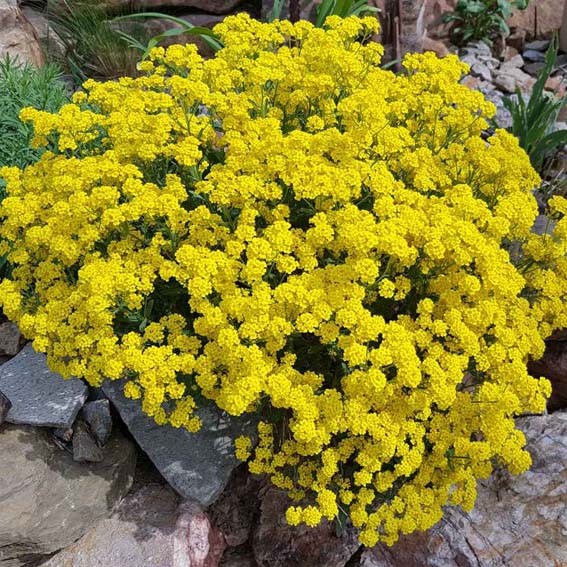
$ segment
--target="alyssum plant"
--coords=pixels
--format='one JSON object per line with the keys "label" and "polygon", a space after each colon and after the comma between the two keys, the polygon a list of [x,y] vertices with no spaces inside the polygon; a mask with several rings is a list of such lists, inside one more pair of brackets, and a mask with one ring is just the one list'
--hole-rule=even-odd
{"label": "alyssum plant", "polygon": [[439,60],[432,54],[406,56],[401,76],[380,68],[381,45],[356,41],[377,31],[375,18],[329,18],[321,30],[304,21],[264,24],[238,14],[214,28],[225,47],[205,62],[191,45],[155,49],[142,65],[145,77],[100,83],[91,80],[58,114],[28,110],[21,116],[34,124],[37,144],[48,149],[36,165],[5,170],[9,193],[0,210],[2,245],[14,266],[12,277],[0,285],[0,303],[59,373],[84,377],[92,384],[124,378],[126,396],[139,399],[143,410],[158,422],[196,430],[200,425],[195,409],[211,402],[233,416],[253,412],[261,415],[258,446],[240,437],[235,449],[255,473],[265,472],[297,502],[287,510],[287,521],[312,525],[348,514],[364,545],[395,541],[399,534],[427,528],[442,518],[442,505],[474,506],[476,481],[501,464],[517,474],[530,466],[524,435],[515,426],[514,415],[543,411],[550,383],[528,376],[525,362],[543,355],[545,336],[567,323],[564,299],[567,292],[567,200],[556,196],[549,203],[557,229],[545,238],[529,232],[538,210],[531,191],[540,181],[514,136],[500,129],[486,143],[481,135],[496,108],[458,81],[467,68],[455,56]]}

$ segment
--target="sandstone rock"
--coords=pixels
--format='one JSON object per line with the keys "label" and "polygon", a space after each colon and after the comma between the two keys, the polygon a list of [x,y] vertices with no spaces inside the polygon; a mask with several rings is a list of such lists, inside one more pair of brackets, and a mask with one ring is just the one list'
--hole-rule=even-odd
{"label": "sandstone rock", "polygon": [[211,526],[206,515],[194,505],[179,504],[178,498],[170,487],[154,482],[150,484],[138,486],[125,498],[112,516],[101,521],[78,541],[45,563],[43,567],[217,567],[224,548],[222,537]]}
{"label": "sandstone rock", "polygon": [[534,38],[549,37],[560,28],[561,22],[561,16],[564,6],[564,0],[542,0],[530,2],[526,10],[515,10],[508,22],[510,28],[519,28],[525,30],[528,38]]}
{"label": "sandstone rock", "polygon": [[552,382],[552,393],[547,405],[548,411],[552,412],[560,409],[567,408],[567,340],[547,340],[544,356],[539,361],[531,361],[527,364],[530,375],[537,377],[546,377]]}
{"label": "sandstone rock", "polygon": [[402,537],[393,547],[379,546],[363,552],[360,565],[366,567],[547,567],[567,564],[567,457],[567,412],[550,415],[522,418],[517,423],[526,434],[528,447],[533,459],[532,469],[520,477],[512,477],[504,472],[494,474],[489,480],[481,482],[475,509],[469,514],[455,508],[448,509],[444,519],[436,526],[427,532]]}
{"label": "sandstone rock", "polygon": [[511,35],[506,38],[506,44],[514,48],[519,51],[523,50],[526,40],[526,31],[523,29],[516,29]]}
{"label": "sandstone rock", "polygon": [[360,546],[354,529],[347,528],[341,536],[337,536],[334,525],[326,521],[313,529],[304,525],[295,527],[287,525],[285,518],[285,511],[291,503],[285,492],[271,487],[262,497],[261,513],[258,525],[254,534],[253,545],[255,558],[259,567],[343,567]]}
{"label": "sandstone rock", "polygon": [[[504,48],[504,50],[502,56],[504,61],[507,62],[513,60],[518,54],[519,56],[519,51],[514,47],[509,45]],[[523,58],[522,60],[522,65],[523,63]]]}
{"label": "sandstone rock", "polygon": [[524,91],[530,91],[535,82],[535,79],[520,69],[505,62],[495,73],[494,84],[506,93],[514,93],[517,87]]}
{"label": "sandstone rock", "polygon": [[83,418],[88,425],[97,442],[102,446],[107,442],[110,437],[112,430],[112,419],[110,411],[110,402],[106,399],[99,399],[94,401],[88,402],[83,406],[81,413]]}
{"label": "sandstone rock", "polygon": [[50,443],[45,430],[23,426],[6,426],[0,433],[0,500],[2,504],[0,516],[0,566],[5,567],[15,567],[32,565],[43,556],[51,554],[74,542],[89,530],[100,520],[109,516],[116,505],[131,487],[136,457],[134,445],[123,437],[116,435],[110,440],[105,449],[103,462],[94,464],[79,464],[73,461],[72,456]]}
{"label": "sandstone rock", "polygon": [[204,12],[216,14],[226,14],[232,11],[241,4],[243,0],[106,0],[104,3],[112,10],[119,10],[127,8],[133,11],[154,11],[157,9],[167,7],[168,9],[175,8],[195,8]]}
{"label": "sandstone rock", "polygon": [[47,366],[45,355],[35,352],[29,343],[19,354],[0,368],[0,388],[13,404],[7,416],[6,420],[11,423],[50,427],[70,427],[87,397],[87,387],[83,382],[77,379],[64,380],[59,374],[51,372]]}
{"label": "sandstone rock", "polygon": [[523,67],[525,63],[523,58],[520,54],[516,54],[504,63],[509,67],[523,68],[521,67]]}
{"label": "sandstone rock", "polygon": [[103,386],[104,392],[115,406],[133,436],[171,486],[183,496],[196,501],[205,506],[212,504],[222,492],[238,462],[234,454],[233,440],[240,435],[255,435],[255,423],[244,419],[231,418],[212,408],[204,408],[197,413],[204,424],[199,432],[191,433],[184,429],[176,429],[169,425],[159,426],[153,420],[142,413],[139,402],[125,398],[122,391],[124,386],[121,381],[106,382]]}
{"label": "sandstone rock", "polygon": [[25,17],[33,27],[39,40],[39,43],[49,56],[62,57],[65,55],[67,49],[64,44],[54,31],[52,27],[45,11],[37,11],[33,6],[23,5],[19,7]]}
{"label": "sandstone rock", "polygon": [[436,40],[428,37],[424,37],[422,44],[422,49],[424,52],[431,51],[435,53],[439,57],[443,57],[448,56],[450,52],[447,46],[442,41]]}
{"label": "sandstone rock", "polygon": [[27,20],[19,8],[17,0],[0,0],[0,58],[2,58],[7,54],[13,58],[17,58],[21,63],[29,62],[40,67],[44,62],[44,57],[38,39],[37,35],[33,27]]}
{"label": "sandstone rock", "polygon": [[549,77],[545,83],[544,89],[558,93],[561,97],[565,92],[565,86],[566,84],[562,77],[558,76]]}
{"label": "sandstone rock", "polygon": [[22,338],[18,328],[14,323],[9,322],[0,323],[0,355],[15,356],[19,351]]}
{"label": "sandstone rock", "polygon": [[12,406],[12,404],[8,398],[0,391],[0,427],[4,423],[7,415],[9,411]]}
{"label": "sandstone rock", "polygon": [[103,452],[89,432],[85,424],[82,420],[78,420],[75,426],[72,438],[73,458],[76,462],[101,462],[103,459]]}

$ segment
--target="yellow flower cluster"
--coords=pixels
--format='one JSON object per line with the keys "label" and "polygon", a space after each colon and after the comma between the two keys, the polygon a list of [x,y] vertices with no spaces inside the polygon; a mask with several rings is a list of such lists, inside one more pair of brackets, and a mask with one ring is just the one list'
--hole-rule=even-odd
{"label": "yellow flower cluster", "polygon": [[198,430],[197,406],[211,401],[233,416],[254,412],[261,416],[258,445],[238,438],[235,449],[255,473],[267,473],[297,501],[287,512],[288,522],[312,525],[347,513],[365,545],[395,541],[399,534],[429,527],[439,520],[445,503],[472,507],[477,478],[487,477],[496,462],[517,473],[530,466],[523,435],[515,428],[514,415],[543,411],[550,384],[527,375],[525,360],[542,355],[546,335],[567,324],[567,201],[558,197],[551,202],[555,234],[541,237],[530,232],[538,208],[531,192],[540,182],[515,138],[500,129],[486,142],[481,135],[495,109],[482,95],[458,83],[468,68],[452,55],[441,60],[430,54],[406,56],[399,75],[380,68],[381,45],[365,41],[378,27],[374,18],[329,18],[323,30],[304,22],[263,24],[243,14],[228,18],[214,29],[226,46],[213,59],[203,60],[192,45],[155,49],[142,67],[144,77],[103,83],[92,82],[56,115],[28,109],[21,116],[34,124],[37,144],[48,148],[36,166],[4,170],[9,195],[0,207],[2,247],[14,267],[12,277],[0,285],[0,305],[63,376],[83,376],[92,384],[126,377],[126,396],[140,399],[144,411],[158,422]]}

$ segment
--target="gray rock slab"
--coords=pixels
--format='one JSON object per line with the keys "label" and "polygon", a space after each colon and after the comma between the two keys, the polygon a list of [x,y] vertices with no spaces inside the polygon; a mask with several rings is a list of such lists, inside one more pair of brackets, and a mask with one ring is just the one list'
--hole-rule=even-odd
{"label": "gray rock slab", "polygon": [[137,442],[171,486],[182,496],[195,501],[206,507],[216,500],[228,482],[232,471],[239,463],[234,454],[234,439],[241,435],[255,436],[256,424],[252,419],[234,418],[212,408],[203,408],[197,412],[203,423],[201,430],[196,433],[192,433],[182,428],[177,429],[169,425],[157,425],[154,420],[142,413],[139,401],[124,398],[122,381],[108,381],[103,386],[103,390],[114,405]]}
{"label": "gray rock slab", "polygon": [[536,40],[527,43],[524,45],[524,49],[527,50],[546,51],[550,44],[550,40]]}
{"label": "gray rock slab", "polygon": [[540,51],[532,50],[525,50],[522,55],[525,61],[535,62],[544,61],[545,59],[545,54]]}
{"label": "gray rock slab", "polygon": [[104,445],[110,437],[112,430],[112,419],[110,409],[110,403],[108,399],[99,399],[95,401],[87,402],[82,409],[82,417],[88,425],[92,433],[100,445]]}
{"label": "gray rock slab", "polygon": [[488,66],[479,62],[472,65],[471,70],[471,74],[480,78],[486,81],[491,81],[492,77],[492,73]]}
{"label": "gray rock slab", "polygon": [[13,322],[5,322],[0,325],[0,355],[14,356],[19,352],[22,339],[19,329]]}
{"label": "gray rock slab", "polygon": [[78,379],[65,380],[58,374],[53,372],[47,367],[45,355],[35,352],[29,343],[20,353],[8,362],[0,367],[0,388],[12,403],[12,407],[8,413],[6,419],[9,423],[49,427],[70,427],[86,399],[88,393],[86,385]]}
{"label": "gray rock slab", "polygon": [[5,567],[26,567],[38,565],[42,558],[70,545],[90,530],[100,521],[109,517],[132,485],[136,459],[136,449],[134,444],[123,436],[115,434],[104,449],[104,460],[99,463],[76,463],[70,454],[50,442],[47,429],[6,424],[0,434],[0,566]]}

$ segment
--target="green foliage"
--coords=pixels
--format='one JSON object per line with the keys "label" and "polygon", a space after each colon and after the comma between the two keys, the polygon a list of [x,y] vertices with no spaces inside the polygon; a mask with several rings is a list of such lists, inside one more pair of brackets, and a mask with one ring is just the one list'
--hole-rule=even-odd
{"label": "green foliage", "polygon": [[317,8],[315,25],[322,28],[327,17],[335,15],[345,18],[351,16],[364,16],[372,13],[376,13],[380,10],[373,6],[368,6],[368,0],[323,0]]}
{"label": "green foliage", "polygon": [[[31,147],[32,127],[21,122],[18,117],[22,108],[31,106],[37,109],[55,112],[67,101],[66,87],[61,78],[59,68],[54,65],[47,65],[39,69],[29,64],[19,65],[17,61],[7,56],[0,61],[0,166],[17,166],[21,168],[36,161],[42,151]],[[4,257],[0,257],[0,280],[4,277],[8,267]],[[4,197],[5,183],[0,176],[0,200]]]}
{"label": "green foliage", "polygon": [[553,94],[544,91],[545,84],[553,69],[557,55],[557,38],[554,38],[545,56],[545,64],[539,74],[529,99],[526,103],[521,92],[517,87],[515,99],[509,98],[504,99],[505,107],[509,110],[512,116],[512,126],[510,130],[519,140],[521,146],[528,154],[535,169],[542,173],[545,168],[546,161],[552,156],[554,152],[567,143],[567,130],[553,131],[553,127],[562,108],[567,102],[567,95],[558,100]]}
{"label": "green foliage", "polygon": [[176,24],[176,27],[171,28],[160,34],[153,37],[145,44],[140,41],[131,35],[123,31],[119,32],[122,38],[129,46],[142,52],[142,59],[146,59],[152,49],[160,44],[164,39],[180,35],[193,35],[199,37],[215,52],[222,48],[223,44],[212,31],[208,28],[200,26],[195,26],[189,22],[171,15],[157,12],[144,12],[121,16],[114,19],[115,22],[120,22],[128,20],[133,20],[149,18],[165,20]]}
{"label": "green foliage", "polygon": [[[89,77],[107,79],[114,79],[125,75],[136,76],[139,53],[126,42],[117,26],[112,23],[101,3],[84,0],[51,0],[48,4],[48,16],[56,34],[65,46],[66,54],[61,64],[73,75],[76,83],[80,84]],[[145,38],[142,26],[130,32],[138,40]]]}
{"label": "green foliage", "polygon": [[511,15],[514,9],[525,10],[530,0],[458,0],[453,12],[445,13],[444,21],[451,24],[451,39],[457,45],[464,45],[471,41],[482,41],[491,46],[493,36],[498,33],[509,34],[509,28],[506,22]]}

